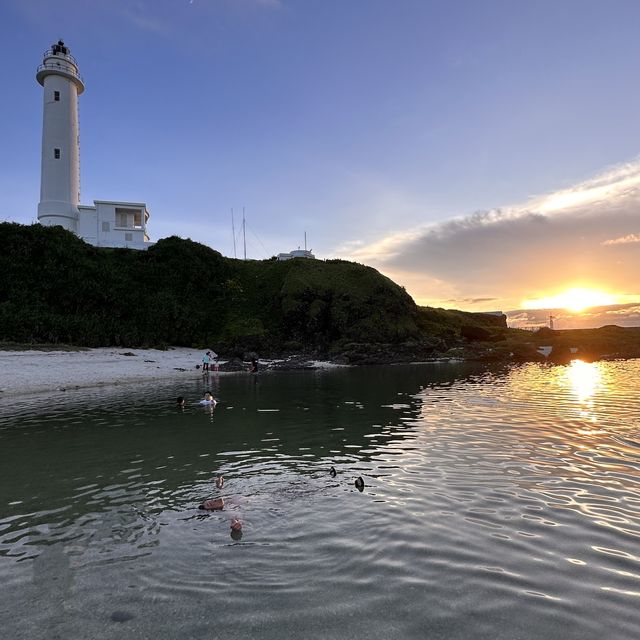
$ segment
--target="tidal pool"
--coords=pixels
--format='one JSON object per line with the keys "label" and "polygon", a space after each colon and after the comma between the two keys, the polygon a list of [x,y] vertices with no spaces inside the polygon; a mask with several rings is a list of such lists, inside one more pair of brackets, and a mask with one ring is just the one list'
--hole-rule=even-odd
{"label": "tidal pool", "polygon": [[[640,630],[640,360],[550,366],[531,364],[501,370],[466,364],[436,364],[217,376],[185,382],[109,387],[0,401],[0,636],[10,639],[223,638],[350,638],[544,639],[638,638]],[[224,511],[198,511],[201,500],[220,495],[226,499]],[[195,404],[207,387],[222,401],[214,411]],[[234,516],[243,520],[243,537],[231,538],[229,523]],[[188,398],[184,412],[174,405],[178,394]],[[220,492],[212,480],[222,473],[227,481]],[[358,476],[366,483],[362,493],[353,485]]]}

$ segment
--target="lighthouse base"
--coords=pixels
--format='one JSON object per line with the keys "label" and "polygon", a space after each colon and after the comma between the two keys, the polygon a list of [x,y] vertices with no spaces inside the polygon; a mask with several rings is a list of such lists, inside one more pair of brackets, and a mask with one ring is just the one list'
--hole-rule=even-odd
{"label": "lighthouse base", "polygon": [[61,226],[66,229],[75,233],[78,233],[78,223],[79,213],[78,208],[67,202],[51,201],[39,202],[38,209],[38,219],[40,223],[46,226]]}

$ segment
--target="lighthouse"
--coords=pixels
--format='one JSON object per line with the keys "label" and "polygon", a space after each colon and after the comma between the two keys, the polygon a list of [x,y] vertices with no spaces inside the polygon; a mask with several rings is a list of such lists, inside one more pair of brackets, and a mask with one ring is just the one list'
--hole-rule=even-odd
{"label": "lighthouse", "polygon": [[43,118],[40,201],[38,207],[38,219],[44,225],[59,225],[78,234],[80,176],[78,114],[78,97],[84,90],[84,84],[79,72],[77,64],[64,42],[60,40],[45,52],[42,64],[37,68],[36,79],[43,88]]}
{"label": "lighthouse", "polygon": [[80,176],[78,110],[78,96],[84,92],[84,83],[79,73],[78,64],[63,41],[60,40],[45,51],[42,64],[37,68],[36,80],[43,88],[43,120],[40,201],[38,205],[38,219],[41,224],[49,226],[62,226],[94,246],[118,248],[147,249],[151,244],[147,232],[147,223],[150,215],[144,202],[129,202],[105,200],[94,200],[93,206],[80,204]]}

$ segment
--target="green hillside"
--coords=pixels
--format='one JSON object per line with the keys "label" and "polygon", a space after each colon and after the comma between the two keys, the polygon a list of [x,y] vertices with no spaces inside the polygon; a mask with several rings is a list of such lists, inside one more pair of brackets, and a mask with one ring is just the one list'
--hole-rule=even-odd
{"label": "green hillside", "polygon": [[161,240],[147,251],[95,248],[59,227],[2,223],[0,227],[0,341],[28,344],[61,343],[90,347],[105,346],[213,346],[216,350],[229,353],[253,350],[263,353],[298,352],[329,354],[351,353],[351,360],[362,360],[364,354],[392,349],[409,357],[413,351],[422,356],[447,347],[450,341],[459,340],[462,325],[504,326],[504,319],[484,315],[417,307],[405,290],[372,268],[341,260],[242,261],[223,257],[219,252],[193,241],[172,237]]}

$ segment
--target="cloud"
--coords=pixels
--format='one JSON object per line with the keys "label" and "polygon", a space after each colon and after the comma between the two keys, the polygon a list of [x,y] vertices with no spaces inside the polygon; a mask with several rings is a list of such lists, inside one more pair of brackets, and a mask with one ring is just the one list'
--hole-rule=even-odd
{"label": "cloud", "polygon": [[629,234],[615,239],[611,239],[607,240],[602,243],[605,246],[609,246],[619,244],[627,244],[636,243],[640,242],[640,234]]}
{"label": "cloud", "polygon": [[146,9],[139,3],[135,3],[121,8],[121,14],[122,18],[130,23],[134,26],[143,31],[157,35],[164,35],[170,32],[171,28],[169,22],[162,19],[156,15],[152,15],[150,11]]}
{"label": "cloud", "polygon": [[478,298],[464,298],[458,299],[454,298],[447,301],[453,304],[477,304],[494,301],[498,300],[498,298],[492,297],[480,297]]}
{"label": "cloud", "polygon": [[[574,286],[594,287],[616,292],[624,291],[640,294],[635,275],[640,271],[640,252],[626,250],[626,245],[640,240],[637,230],[640,207],[640,159],[608,169],[596,177],[569,188],[533,198],[522,204],[485,211],[388,235],[370,244],[352,247],[351,258],[372,264],[404,285],[403,277],[411,273],[414,286],[405,285],[419,302],[445,303],[448,299],[473,300],[491,298],[485,302],[500,302],[509,308],[525,298],[540,297]],[[431,287],[430,282],[445,283],[444,291]]]}
{"label": "cloud", "polygon": [[283,7],[283,3],[282,0],[254,0],[257,5],[273,9],[279,9]]}

